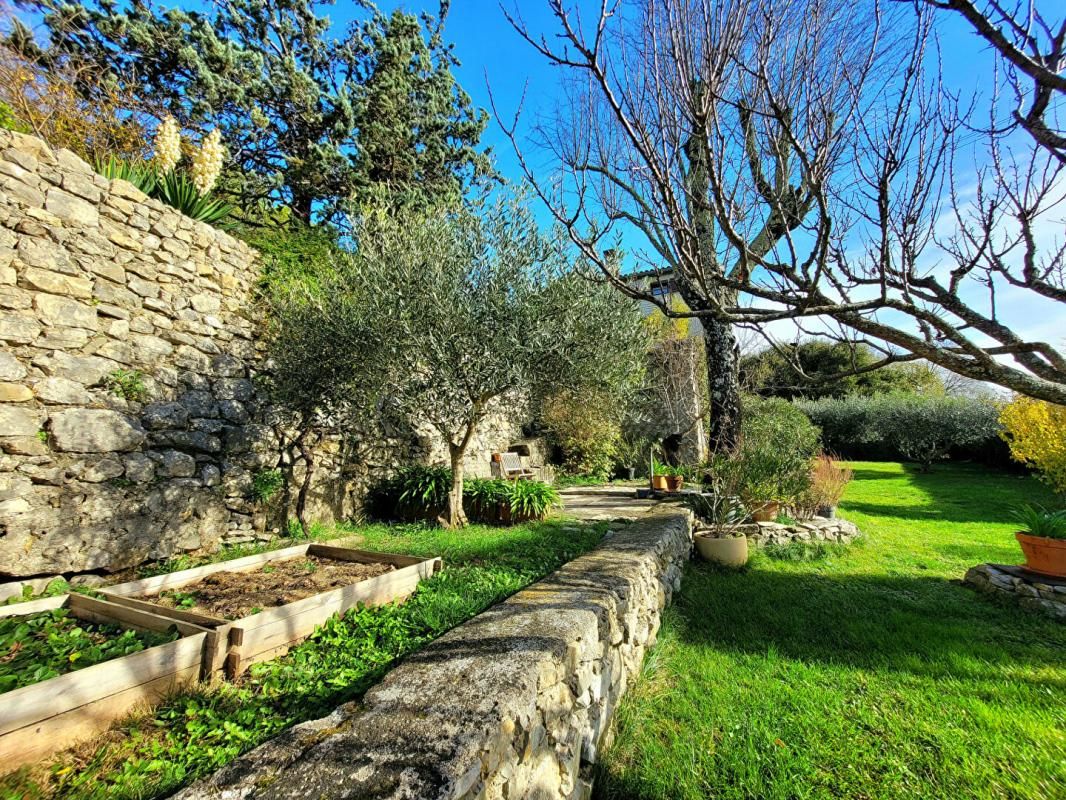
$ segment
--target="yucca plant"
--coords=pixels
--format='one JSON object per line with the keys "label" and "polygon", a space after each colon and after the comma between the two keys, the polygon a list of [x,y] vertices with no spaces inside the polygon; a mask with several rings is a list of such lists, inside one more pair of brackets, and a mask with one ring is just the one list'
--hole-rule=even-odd
{"label": "yucca plant", "polygon": [[96,172],[105,178],[126,180],[147,195],[153,196],[158,183],[158,176],[155,168],[152,164],[144,162],[128,162],[111,155],[106,160],[98,158],[94,165]]}
{"label": "yucca plant", "polygon": [[1066,510],[1050,511],[1040,506],[1024,505],[1014,510],[1011,515],[1024,528],[1024,532],[1032,536],[1061,540],[1066,540]]}
{"label": "yucca plant", "polygon": [[234,212],[234,207],[222,200],[199,192],[191,179],[181,172],[175,170],[166,174],[159,179],[153,196],[191,218],[213,225],[218,225]]}
{"label": "yucca plant", "polygon": [[509,507],[511,514],[512,521],[527,519],[538,519],[544,517],[550,509],[559,503],[559,494],[553,486],[537,481],[515,481],[510,486]]}

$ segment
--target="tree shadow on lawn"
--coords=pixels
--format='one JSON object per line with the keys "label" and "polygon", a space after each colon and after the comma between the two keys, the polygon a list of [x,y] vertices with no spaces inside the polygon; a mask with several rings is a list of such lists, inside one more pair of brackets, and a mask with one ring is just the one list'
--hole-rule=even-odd
{"label": "tree shadow on lawn", "polygon": [[906,486],[924,496],[923,501],[916,503],[914,497],[892,493],[890,487],[877,487],[871,492],[868,485],[846,495],[840,506],[845,515],[850,511],[872,516],[926,522],[937,521],[967,523],[1010,523],[1013,508],[1025,503],[1055,506],[1055,497],[1048,489],[1029,476],[1020,476],[977,465],[965,464],[935,465],[930,472],[922,472],[915,466],[905,465],[903,474],[892,471],[860,468],[853,471],[856,483],[880,481],[890,478],[905,482]]}
{"label": "tree shadow on lawn", "polygon": [[900,672],[936,679],[949,678],[982,680],[1000,678],[1066,690],[1066,678],[1039,678],[1025,674],[1050,667],[1063,668],[1062,653],[1066,645],[1066,627],[1034,613],[993,601],[964,586],[937,578],[849,574],[793,574],[754,568],[738,573],[724,572],[703,564],[692,564],[686,572],[684,586],[676,601],[675,619],[680,640],[738,653],[760,655],[772,650],[793,659],[879,671]]}

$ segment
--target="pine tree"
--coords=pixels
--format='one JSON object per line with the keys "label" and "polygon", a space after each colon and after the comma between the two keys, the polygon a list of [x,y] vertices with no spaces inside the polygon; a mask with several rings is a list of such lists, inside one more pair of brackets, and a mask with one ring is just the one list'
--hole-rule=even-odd
{"label": "pine tree", "polygon": [[[245,209],[260,201],[286,203],[297,219],[332,218],[345,204],[417,185],[423,197],[450,196],[490,170],[487,154],[476,148],[488,118],[459,87],[451,70],[458,63],[442,36],[445,3],[438,18],[396,12],[388,17],[366,2],[354,4],[363,14],[340,35],[332,35],[332,21],[319,12],[333,0],[230,0],[211,14],[179,9],[159,10],[140,0],[121,7],[113,0],[73,4],[60,0],[30,0],[21,5],[40,15],[49,33],[48,44],[36,57],[56,60],[73,59],[96,66],[118,84],[131,86],[153,107],[163,107],[189,129],[220,128],[229,156],[226,186],[234,186]],[[27,42],[23,30],[14,45],[37,48],[37,43]]]}

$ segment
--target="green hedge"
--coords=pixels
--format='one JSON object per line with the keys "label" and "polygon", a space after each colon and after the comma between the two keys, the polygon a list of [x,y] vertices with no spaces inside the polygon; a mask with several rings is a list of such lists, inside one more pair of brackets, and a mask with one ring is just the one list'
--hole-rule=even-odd
{"label": "green hedge", "polygon": [[891,394],[871,397],[853,397],[794,402],[822,432],[823,445],[829,451],[842,457],[863,460],[896,460],[915,461],[927,467],[939,459],[975,460],[1003,466],[1010,464],[1009,452],[999,436],[999,405],[986,399],[905,394]]}

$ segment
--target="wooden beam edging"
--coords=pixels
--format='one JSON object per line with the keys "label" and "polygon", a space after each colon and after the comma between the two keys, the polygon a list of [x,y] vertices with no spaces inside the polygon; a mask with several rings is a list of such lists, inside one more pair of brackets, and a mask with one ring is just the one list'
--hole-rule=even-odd
{"label": "wooden beam edging", "polygon": [[299,725],[175,796],[175,800],[333,798],[470,800],[476,797],[588,797],[591,767],[608,738],[613,712],[658,632],[661,612],[680,583],[682,568],[691,551],[692,524],[688,512],[669,508],[617,529],[592,551],[439,638],[397,666],[359,702],[340,707],[327,717]]}

